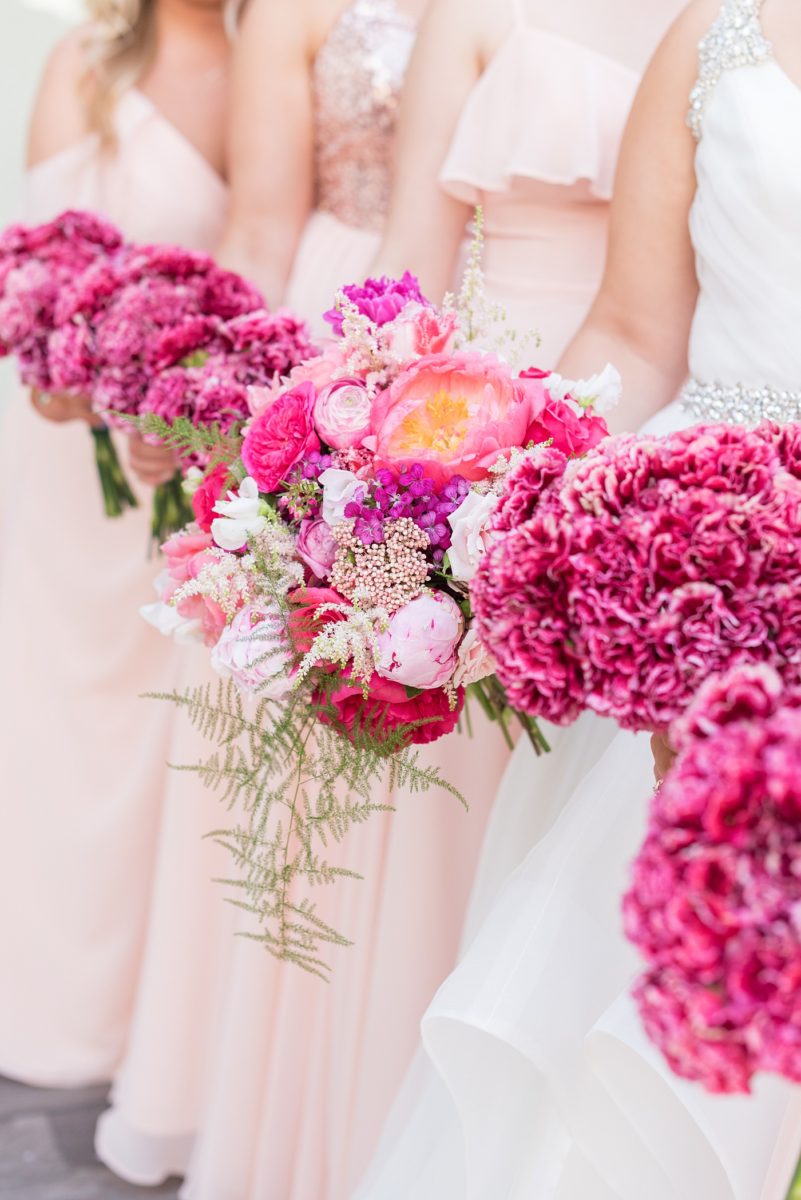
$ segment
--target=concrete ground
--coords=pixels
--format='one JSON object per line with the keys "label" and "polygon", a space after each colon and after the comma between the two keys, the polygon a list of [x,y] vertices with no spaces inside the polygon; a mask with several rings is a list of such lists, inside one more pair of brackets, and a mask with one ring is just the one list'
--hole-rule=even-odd
{"label": "concrete ground", "polygon": [[177,1199],[177,1181],[158,1188],[137,1188],[120,1181],[97,1161],[93,1150],[94,1124],[105,1105],[106,1087],[100,1087],[71,1091],[34,1089],[0,1078],[0,1197],[4,1200],[148,1200],[153,1197]]}

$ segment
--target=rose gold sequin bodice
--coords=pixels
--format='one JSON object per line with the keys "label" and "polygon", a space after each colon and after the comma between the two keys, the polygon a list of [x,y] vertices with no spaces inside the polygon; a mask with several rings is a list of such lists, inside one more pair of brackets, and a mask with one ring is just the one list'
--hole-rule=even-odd
{"label": "rose gold sequin bodice", "polygon": [[316,207],[350,225],[370,231],[382,228],[389,204],[392,154],[401,91],[416,32],[413,20],[399,8],[395,0],[354,0],[339,18],[317,56],[313,76],[315,119]]}

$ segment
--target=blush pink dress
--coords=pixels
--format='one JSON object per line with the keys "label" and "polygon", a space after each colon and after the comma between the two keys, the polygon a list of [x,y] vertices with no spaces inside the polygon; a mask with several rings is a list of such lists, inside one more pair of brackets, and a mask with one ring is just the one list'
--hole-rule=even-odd
{"label": "blush pink dress", "polygon": [[[0,1073],[38,1084],[69,1085],[110,1078],[125,1046],[139,965],[167,770],[165,766],[172,715],[167,708],[139,700],[141,692],[173,686],[178,653],[140,619],[137,607],[150,598],[155,564],[148,556],[148,495],[141,495],[142,507],[115,521],[104,517],[88,431],[81,423],[57,426],[38,418],[21,391],[6,406],[0,437],[0,490],[5,518],[0,548],[0,627],[3,631],[0,737],[2,840],[0,851]],[[97,138],[90,137],[34,167],[28,175],[26,221],[45,220],[68,206],[95,209],[118,223],[129,237],[212,248],[221,233],[227,190],[209,165],[139,91],[122,96],[116,114],[118,145],[113,155],[101,156]]]}
{"label": "blush pink dress", "polygon": [[[502,736],[474,715],[475,737],[453,736],[425,751],[469,801],[469,814],[447,793],[387,796],[398,810],[352,830],[339,858],[365,881],[342,881],[324,897],[324,917],[351,939],[352,947],[332,952],[333,980],[327,985],[292,965],[278,964],[256,944],[236,938],[230,909],[208,879],[231,871],[198,858],[200,834],[226,821],[192,777],[182,776],[185,804],[170,803],[174,832],[162,841],[146,959],[129,1052],[115,1085],[113,1105],[100,1121],[96,1142],[99,1155],[117,1173],[139,1184],[155,1184],[171,1173],[187,1174],[183,1196],[198,1200],[346,1200],[373,1151],[381,1125],[417,1044],[419,1020],[442,978],[455,962],[466,906],[491,803],[509,756]],[[287,302],[322,331],[321,312],[330,307],[338,286],[363,279],[376,252],[389,199],[392,144],[401,85],[414,39],[414,25],[393,0],[354,0],[337,20],[316,60],[314,70],[317,206],[304,234],[288,289]],[[171,753],[172,761],[191,761],[199,755],[191,732],[180,722],[183,749]],[[192,857],[196,879],[193,893],[185,868],[177,890],[172,879]],[[238,929],[253,929],[247,917]]]}

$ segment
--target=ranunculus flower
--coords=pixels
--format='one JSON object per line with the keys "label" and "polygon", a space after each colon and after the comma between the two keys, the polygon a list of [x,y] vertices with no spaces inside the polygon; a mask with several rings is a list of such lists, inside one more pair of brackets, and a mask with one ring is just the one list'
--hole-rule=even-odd
{"label": "ranunculus flower", "polygon": [[[350,735],[357,726],[363,731],[372,729],[378,734],[380,730],[391,731],[418,721],[427,722],[409,733],[408,744],[427,744],[438,740],[455,729],[464,703],[464,691],[458,690],[455,708],[451,708],[448,696],[440,689],[426,690],[411,698],[402,685],[374,675],[368,683],[368,695],[366,700],[360,685],[346,684],[337,690],[330,699],[338,719]],[[321,723],[330,723],[330,718],[321,711],[320,717]]]}
{"label": "ranunculus flower", "polygon": [[296,542],[296,553],[318,579],[326,580],[333,566],[338,546],[331,533],[331,528],[325,520],[308,520],[301,521]]}
{"label": "ranunculus flower", "polygon": [[464,621],[460,608],[447,593],[427,590],[394,613],[390,618],[388,628],[377,636],[376,672],[382,677],[412,688],[426,689],[441,688],[451,679],[456,665],[456,650],[464,629]]}
{"label": "ranunculus flower", "polygon": [[345,508],[366,489],[366,484],[350,471],[333,468],[328,468],[319,475],[319,482],[323,489],[322,519],[332,528],[345,520]]}
{"label": "ranunculus flower", "polygon": [[494,674],[496,666],[494,658],[484,646],[479,637],[475,627],[471,626],[460,643],[457,656],[457,663],[453,678],[454,686],[465,688]]}
{"label": "ranunculus flower", "polygon": [[470,352],[423,357],[397,378],[391,387],[378,396],[373,407],[373,429],[376,439],[376,464],[397,469],[417,462],[423,466],[427,474],[442,484],[456,473],[470,480],[483,479],[502,452],[524,444],[532,413],[527,381],[514,378],[508,368],[493,356]]}
{"label": "ranunculus flower", "polygon": [[265,512],[256,481],[248,476],[241,484],[238,493],[229,492],[227,501],[217,500],[213,509],[218,515],[211,523],[211,533],[215,543],[223,549],[232,552],[242,549],[246,544],[249,536],[260,532],[267,526]]}
{"label": "ranunculus flower", "polygon": [[318,393],[314,411],[314,419],[317,430],[323,441],[336,450],[343,450],[360,445],[364,438],[370,434],[372,401],[364,382],[354,378],[344,378],[331,383]]}
{"label": "ranunculus flower", "polygon": [[288,650],[288,640],[285,620],[277,607],[270,608],[255,604],[244,606],[222,633],[211,654],[212,667],[221,675],[232,678],[240,689],[274,701],[283,700],[292,691],[293,682],[291,676],[292,658]]}
{"label": "ranunculus flower", "polygon": [[493,492],[482,495],[470,490],[461,504],[447,519],[452,531],[451,543],[448,553],[448,559],[454,579],[466,582],[471,581],[475,575],[481,560],[492,541],[491,520],[499,499]]}
{"label": "ranunculus flower", "polygon": [[313,415],[317,392],[311,383],[305,382],[277,397],[251,424],[242,446],[242,458],[248,472],[255,480],[261,492],[274,493],[287,478],[292,468],[307,454],[320,448],[320,442],[314,427]]}
{"label": "ranunculus flower", "polygon": [[427,306],[412,301],[391,324],[385,327],[384,338],[387,349],[401,361],[407,361],[413,357],[449,353],[453,350],[458,324],[457,315],[452,312],[440,312]]}
{"label": "ranunculus flower", "polygon": [[203,479],[193,493],[191,500],[193,511],[198,525],[205,532],[210,532],[216,511],[215,507],[222,494],[225,483],[230,474],[229,467],[225,464],[219,464]]}

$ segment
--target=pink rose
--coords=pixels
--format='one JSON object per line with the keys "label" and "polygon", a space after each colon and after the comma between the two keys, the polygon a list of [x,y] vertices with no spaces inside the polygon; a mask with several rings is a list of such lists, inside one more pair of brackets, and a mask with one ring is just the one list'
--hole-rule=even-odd
{"label": "pink rose", "polygon": [[471,625],[459,646],[456,667],[453,678],[454,685],[458,687],[467,687],[482,680],[495,673],[495,660],[482,643],[474,626]]}
{"label": "pink rose", "polygon": [[344,378],[336,381],[323,388],[318,394],[314,410],[314,418],[317,430],[323,441],[336,450],[343,450],[360,445],[370,431],[372,401],[368,390],[360,380],[353,378]]}
{"label": "pink rose", "polygon": [[418,462],[437,483],[444,483],[456,473],[470,480],[484,479],[500,454],[524,443],[532,412],[527,381],[513,378],[508,368],[491,355],[464,352],[424,357],[400,375],[389,389],[379,395],[373,406],[373,429],[376,439],[376,464],[397,469]]}
{"label": "pink rose", "polygon": [[576,405],[568,399],[554,398],[546,387],[542,371],[532,368],[520,376],[527,388],[531,403],[531,422],[526,433],[525,442],[540,443],[551,442],[553,448],[568,456],[582,456],[610,434],[603,418],[575,412]]}
{"label": "pink rose", "polygon": [[323,580],[327,579],[333,566],[338,546],[331,533],[330,526],[323,520],[307,520],[301,522],[295,547],[298,555],[318,579]]}
{"label": "pink rose", "polygon": [[[304,362],[295,367],[289,372],[288,381],[293,387],[306,382],[312,383],[316,390],[320,390],[340,377],[345,369],[344,355],[339,345],[335,344],[327,348],[323,353]],[[251,386],[248,390],[248,405],[253,416],[260,416],[287,387],[287,381],[281,379],[269,387]]]}
{"label": "pink rose", "polygon": [[218,464],[203,480],[192,496],[192,506],[196,521],[202,531],[210,534],[212,521],[216,518],[215,505],[222,495],[230,473],[228,465]]}
{"label": "pink rose", "polygon": [[392,323],[384,328],[387,347],[398,359],[407,360],[414,357],[450,353],[453,349],[458,322],[456,314],[451,312],[441,312],[418,303],[410,303]]}
{"label": "pink rose", "polygon": [[440,688],[450,680],[456,667],[456,649],[464,629],[464,622],[460,608],[451,597],[442,592],[426,591],[396,611],[390,619],[387,630],[377,636],[376,674],[408,687],[426,689]]}
{"label": "pink rose", "polygon": [[287,478],[291,468],[307,454],[320,448],[320,443],[314,428],[313,417],[316,394],[314,386],[308,381],[280,395],[251,424],[242,446],[242,458],[250,476],[255,479],[260,491],[268,494],[276,491]]}
{"label": "pink rose", "polygon": [[292,660],[289,654],[286,627],[282,614],[278,611],[258,605],[246,605],[223,631],[211,655],[212,666],[220,674],[231,678],[242,690],[272,700],[283,700],[293,687],[290,675]]}
{"label": "pink rose", "polygon": [[[427,722],[409,733],[408,744],[427,744],[438,740],[455,729],[464,703],[464,691],[458,690],[456,705],[452,709],[448,697],[441,689],[427,690],[410,698],[403,686],[374,675],[368,683],[368,696],[365,700],[361,685],[346,684],[335,692],[329,702],[334,708],[346,735],[352,735],[354,728],[390,732],[402,726],[421,721]],[[322,723],[331,724],[331,717],[321,710],[319,717]],[[322,704],[324,699],[321,695],[317,700]]]}
{"label": "pink rose", "polygon": [[470,491],[460,505],[447,519],[452,531],[451,544],[447,554],[453,577],[459,581],[468,582],[474,578],[483,557],[491,545],[494,536],[491,529],[491,520],[499,498],[492,492],[482,495],[474,491]]}

